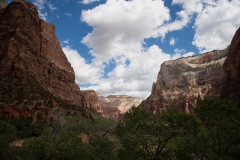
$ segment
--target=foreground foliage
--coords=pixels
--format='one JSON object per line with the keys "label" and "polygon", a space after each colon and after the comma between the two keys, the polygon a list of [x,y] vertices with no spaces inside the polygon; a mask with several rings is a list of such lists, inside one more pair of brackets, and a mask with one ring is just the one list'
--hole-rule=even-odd
{"label": "foreground foliage", "polygon": [[[116,120],[99,117],[92,119],[87,119],[81,115],[69,116],[64,117],[64,129],[59,132],[54,132],[54,123],[50,124],[45,124],[39,120],[36,125],[30,124],[26,119],[22,123],[13,120],[5,121],[0,121],[0,139],[2,143],[0,145],[0,159],[42,159],[61,159],[112,160],[116,159],[129,160],[138,160],[178,159],[182,160],[209,159],[213,160],[226,159],[239,159],[240,155],[240,109],[235,106],[231,101],[210,98],[203,100],[198,100],[197,106],[195,110],[196,115],[190,115],[174,110],[168,110],[160,114],[153,114],[146,110],[140,108],[134,107],[127,113],[122,121],[117,122]],[[8,143],[19,137],[27,133],[31,133],[25,141],[22,147],[9,147]],[[88,139],[82,139],[80,135],[86,135]]]}

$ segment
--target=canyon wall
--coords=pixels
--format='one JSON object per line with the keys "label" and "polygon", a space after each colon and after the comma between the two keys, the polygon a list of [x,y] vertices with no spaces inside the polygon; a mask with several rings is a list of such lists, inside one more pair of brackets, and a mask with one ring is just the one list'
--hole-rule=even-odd
{"label": "canyon wall", "polygon": [[224,73],[223,76],[223,81],[221,94],[221,98],[229,99],[239,104],[240,106],[240,27],[236,32],[233,38],[229,47],[229,50],[227,58],[223,66]]}
{"label": "canyon wall", "polygon": [[139,105],[139,107],[146,108],[156,113],[162,112],[163,110],[168,109],[174,108],[182,111],[188,113],[193,113],[193,109],[195,106],[198,98],[213,97],[220,97],[221,88],[222,82],[223,68],[222,68],[228,52],[228,47],[227,49],[209,52],[195,56],[183,58],[178,59],[165,62],[161,65],[161,68],[158,74],[157,81],[153,83],[151,95]]}

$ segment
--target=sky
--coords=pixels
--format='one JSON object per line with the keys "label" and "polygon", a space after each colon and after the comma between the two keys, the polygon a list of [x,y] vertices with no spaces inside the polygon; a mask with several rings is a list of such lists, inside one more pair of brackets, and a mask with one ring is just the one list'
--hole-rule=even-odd
{"label": "sky", "polygon": [[151,94],[152,85],[157,79],[158,73],[163,62],[183,57],[198,55],[209,51],[225,49],[231,42],[232,37],[240,25],[240,0],[139,0],[28,0],[37,6],[40,17],[49,23],[54,24],[56,28],[55,32],[62,46],[62,48],[73,68],[75,72],[76,82],[82,90],[92,89],[104,96],[111,95],[128,95],[145,99]]}

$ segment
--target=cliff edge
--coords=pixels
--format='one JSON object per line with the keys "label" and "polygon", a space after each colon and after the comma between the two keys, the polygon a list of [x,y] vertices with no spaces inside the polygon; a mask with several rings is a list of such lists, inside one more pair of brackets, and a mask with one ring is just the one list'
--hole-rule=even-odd
{"label": "cliff edge", "polygon": [[221,98],[229,99],[239,104],[240,106],[240,27],[236,32],[233,38],[229,47],[229,50],[227,58],[223,66],[224,73],[223,76],[223,81],[221,94]]}

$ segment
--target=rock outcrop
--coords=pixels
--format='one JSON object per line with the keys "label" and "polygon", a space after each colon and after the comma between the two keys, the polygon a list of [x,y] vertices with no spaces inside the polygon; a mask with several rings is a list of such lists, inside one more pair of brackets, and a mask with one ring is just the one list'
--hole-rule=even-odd
{"label": "rock outcrop", "polygon": [[0,9],[2,9],[6,7],[8,5],[6,1],[4,0],[0,0]]}
{"label": "rock outcrop", "polygon": [[37,10],[31,3],[23,1],[14,1],[13,3],[9,4],[1,14],[0,19],[1,23],[0,28],[0,75],[11,74],[23,78],[28,77],[41,84],[43,88],[60,98],[68,100],[76,104],[82,104],[78,97],[80,94],[80,89],[75,83],[75,75],[73,69],[67,59],[61,48],[61,46],[55,34],[55,29],[54,25],[50,24],[39,18]]}
{"label": "rock outcrop", "polygon": [[90,108],[100,113],[104,116],[118,118],[134,105],[138,105],[141,101],[141,99],[125,96],[114,96],[104,97],[92,90],[88,90],[80,91],[80,87],[75,84],[75,75],[73,69],[67,59],[55,34],[55,26],[46,22],[39,18],[38,12],[36,8],[32,3],[21,0],[15,0],[7,6],[5,2],[1,1],[0,16],[0,84],[6,87],[0,89],[0,116],[18,117],[25,116],[31,116],[36,117],[36,114],[41,113],[48,115],[47,118],[52,115],[52,108],[65,107],[71,110],[72,106],[64,103],[68,102],[77,106]]}
{"label": "rock outcrop", "polygon": [[139,105],[139,107],[146,108],[154,112],[161,112],[166,109],[174,108],[182,111],[188,113],[193,113],[193,109],[195,106],[198,98],[211,97],[219,97],[220,95],[222,80],[223,71],[222,67],[227,55],[228,49],[224,49],[226,50],[214,51],[205,53],[197,56],[182,58],[165,62],[161,66],[156,83],[153,83],[151,95]]}
{"label": "rock outcrop", "polygon": [[123,95],[112,95],[105,97],[99,95],[99,109],[101,109],[97,112],[100,112],[103,116],[107,117],[111,117],[119,119],[121,119],[125,113],[126,112],[133,106],[137,106],[141,103],[142,99],[129,96]]}
{"label": "rock outcrop", "polygon": [[229,99],[239,104],[240,106],[240,27],[236,32],[233,38],[229,47],[229,50],[227,58],[223,66],[224,73],[223,77],[223,81],[222,88],[221,97],[224,98]]}
{"label": "rock outcrop", "polygon": [[54,96],[66,101],[72,104],[84,107],[96,109],[97,108],[98,98],[97,94],[91,91],[87,91],[81,92],[79,87],[75,82],[75,74],[71,66],[62,50],[60,43],[55,34],[55,26],[46,22],[39,18],[38,12],[36,8],[32,3],[21,0],[14,0],[13,2],[6,6],[4,2],[0,3],[0,56],[0,76],[5,77],[9,75],[17,79],[26,80],[39,84],[42,88],[50,93]]}

